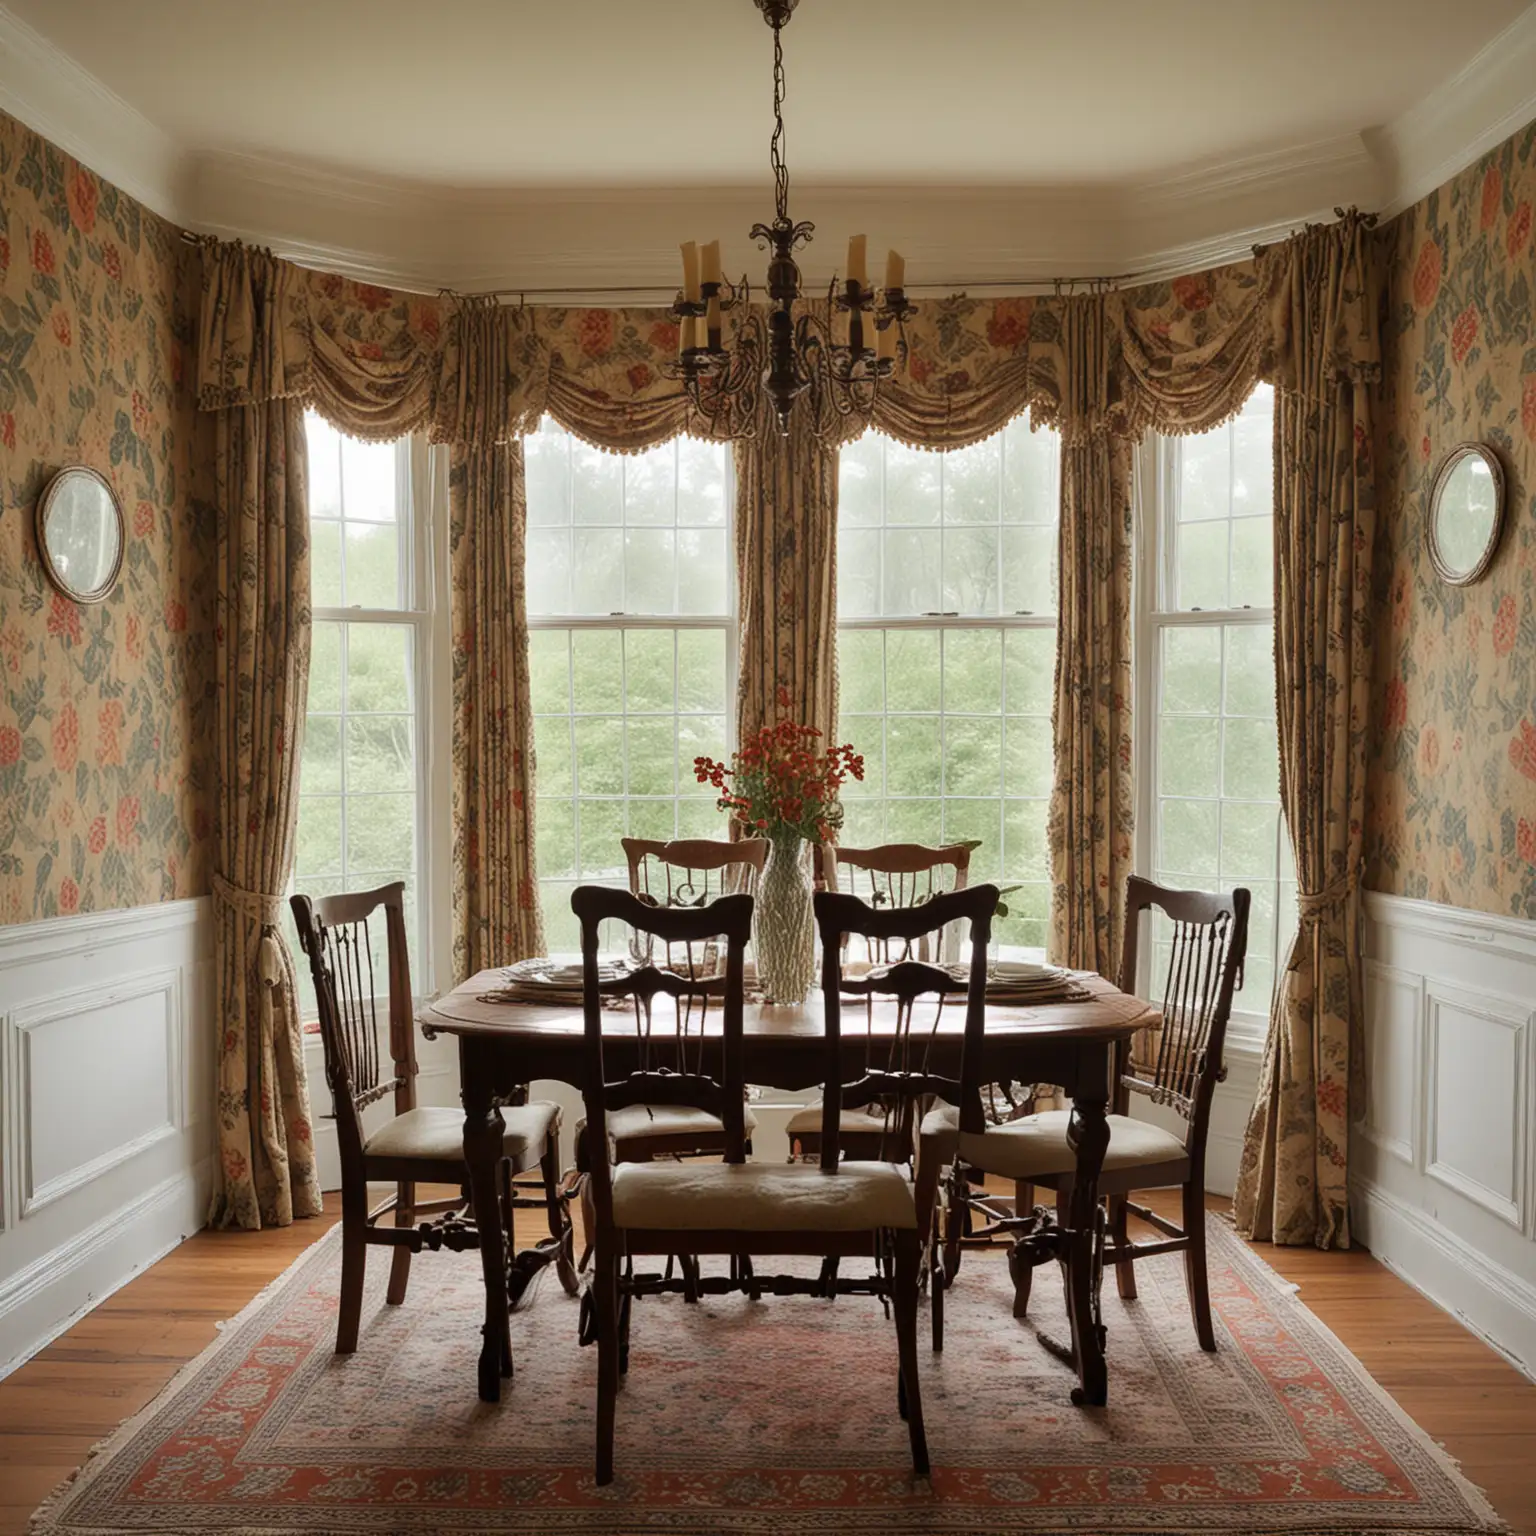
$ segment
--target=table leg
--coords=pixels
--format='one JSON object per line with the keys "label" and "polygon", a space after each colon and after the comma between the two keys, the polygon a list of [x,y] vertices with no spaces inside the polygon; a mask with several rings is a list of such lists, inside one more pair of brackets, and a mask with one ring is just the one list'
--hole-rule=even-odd
{"label": "table leg", "polygon": [[462,1093],[465,1107],[464,1154],[468,1169],[472,1207],[477,1230],[485,1290],[485,1317],[478,1369],[478,1390],[481,1401],[499,1402],[501,1380],[513,1374],[507,1294],[505,1244],[498,1186],[498,1170],[503,1151],[504,1120],[492,1097],[487,1074],[471,1070],[467,1061],[461,1062]]}
{"label": "table leg", "polygon": [[1073,1402],[1080,1406],[1103,1406],[1107,1401],[1107,1376],[1103,1330],[1098,1320],[1094,1278],[1098,1224],[1098,1181],[1109,1139],[1107,1120],[1108,1060],[1104,1052],[1085,1050],[1068,1130],[1068,1141],[1077,1159],[1066,1220],[1072,1238],[1067,1259],[1068,1305],[1073,1352],[1080,1383],[1072,1392]]}

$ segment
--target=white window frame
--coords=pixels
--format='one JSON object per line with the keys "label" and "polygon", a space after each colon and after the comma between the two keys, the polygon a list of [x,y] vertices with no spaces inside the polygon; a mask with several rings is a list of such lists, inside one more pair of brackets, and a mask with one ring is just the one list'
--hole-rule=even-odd
{"label": "white window frame", "polygon": [[[997,630],[1002,637],[1000,660],[1002,671],[999,694],[1001,711],[998,816],[1000,836],[1008,799],[1004,779],[1007,757],[1008,704],[1007,685],[1007,631],[1043,630],[1059,636],[1059,611],[1055,604],[1047,614],[1025,609],[991,615],[939,610],[908,616],[865,615],[836,618],[837,631],[940,631],[941,658],[945,631]],[[883,520],[879,526],[879,590],[883,607],[885,596],[885,532],[918,528],[926,531],[938,526],[940,556],[939,595],[943,601],[943,554],[946,525],[943,513],[944,476],[947,469],[944,452],[939,452],[940,514],[935,524],[890,523]],[[947,745],[945,684],[945,669],[941,659],[939,713],[940,727],[941,789],[938,797],[942,827],[948,800],[971,800],[992,797],[948,796],[943,792],[943,758]],[[882,677],[882,697],[888,702],[882,717],[881,759],[883,772],[888,770],[890,678]],[[1007,441],[1000,444],[998,494],[1001,499],[1007,476]],[[999,596],[1001,600],[1003,535],[1008,525],[1000,518],[997,530]],[[1046,946],[1022,946],[1019,953],[1043,957]],[[892,796],[886,792],[881,798],[885,801],[932,798],[924,796]],[[1005,885],[1012,882],[1009,873],[1000,867],[999,878]],[[1058,494],[1057,516],[1059,529],[1059,488],[1060,462],[1057,458]],[[885,486],[882,479],[881,504],[884,509]],[[1048,870],[1045,883],[1049,892],[1050,882]],[[958,711],[959,718],[973,718]],[[962,528],[976,526],[962,524],[953,526]],[[882,650],[882,668],[887,664]],[[872,427],[867,430],[878,433],[880,429]],[[996,434],[1002,436],[1006,426]],[[1059,602],[1059,574],[1057,584]]]}
{"label": "white window frame", "polygon": [[[1249,625],[1275,627],[1272,605],[1179,610],[1164,605],[1176,592],[1176,549],[1172,526],[1177,514],[1182,456],[1182,439],[1148,434],[1138,449],[1135,502],[1133,651],[1135,708],[1139,721],[1135,759],[1136,830],[1134,840],[1135,868],[1151,878],[1155,868],[1160,747],[1163,635],[1167,630]],[[1228,1038],[1262,1046],[1270,1022],[1267,1001],[1261,1012],[1246,990],[1237,996],[1230,1019]],[[1284,932],[1285,903],[1276,899],[1272,953],[1277,985],[1290,936]],[[1277,818],[1276,872],[1278,885],[1294,867],[1283,811]],[[1138,992],[1147,996],[1152,985],[1153,945],[1142,944],[1139,954]],[[1225,655],[1222,678],[1225,687]]]}
{"label": "white window frame", "polygon": [[[334,623],[343,627],[343,667],[346,671],[346,626],[375,624],[412,629],[412,683],[415,705],[415,860],[417,927],[412,975],[413,995],[418,1004],[436,996],[452,974],[452,902],[436,899],[436,893],[452,891],[451,668],[447,453],[418,433],[395,441],[396,521],[402,582],[411,604],[398,609],[312,604],[312,623]],[[347,793],[340,794],[342,848],[346,846]]]}
{"label": "white window frame", "polygon": [[[739,677],[739,574],[736,558],[736,482],[734,456],[728,451],[723,454],[724,541],[726,554],[726,614],[633,614],[620,609],[604,615],[580,614],[560,615],[528,613],[528,630],[577,632],[645,630],[671,632],[690,630],[725,631],[725,749],[728,758],[737,745],[736,703]],[[574,801],[579,807],[575,726],[578,716],[572,685],[569,722]],[[570,876],[543,876],[534,872],[542,910],[544,885],[570,883]],[[676,602],[683,578],[681,557],[674,556],[674,598]],[[629,783],[627,730],[624,739],[624,783]],[[539,796],[536,789],[534,807],[535,858],[537,854],[537,824]],[[627,563],[621,566],[623,590],[627,597]],[[624,801],[662,797],[631,796],[627,789],[621,797]],[[681,764],[675,798],[681,798]],[[721,815],[721,836],[726,834],[726,818]],[[568,429],[555,422],[561,432],[575,438]],[[574,878],[580,883],[587,878],[578,873]],[[678,716],[674,695],[673,719]],[[656,447],[676,441],[670,437]],[[581,848],[578,824],[577,853]]]}

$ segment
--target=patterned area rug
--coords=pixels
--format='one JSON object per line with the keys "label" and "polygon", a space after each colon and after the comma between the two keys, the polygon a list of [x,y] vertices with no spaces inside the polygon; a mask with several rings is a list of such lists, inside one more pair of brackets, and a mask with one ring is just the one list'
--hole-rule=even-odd
{"label": "patterned area rug", "polygon": [[992,1256],[969,1255],[948,1300],[946,1352],[933,1357],[922,1325],[923,1390],[934,1476],[915,1482],[896,1402],[894,1333],[871,1298],[647,1299],[634,1310],[631,1370],[618,1410],[617,1482],[601,1490],[590,1479],[596,1354],[575,1344],[577,1306],[546,1276],[512,1323],[517,1376],[501,1405],[480,1405],[474,1392],[481,1286],[473,1255],[429,1254],[417,1259],[404,1307],[383,1305],[387,1258],[373,1254],[360,1351],[346,1360],[331,1354],[340,1257],[338,1233],[328,1234],[257,1300],[141,1414],[120,1429],[35,1517],[36,1533],[598,1532],[769,1533],[1487,1532],[1503,1529],[1486,1503],[1280,1280],[1221,1223],[1211,1223],[1211,1275],[1220,1351],[1207,1357],[1195,1343],[1177,1257],[1138,1265],[1140,1300],[1125,1305],[1107,1284],[1111,1406],[1097,1411],[1070,1406],[1071,1372],[1042,1348],[1034,1329],[1065,1337],[1065,1317],[1054,1269],[1038,1273],[1030,1322],[1013,1321],[1005,1266]]}

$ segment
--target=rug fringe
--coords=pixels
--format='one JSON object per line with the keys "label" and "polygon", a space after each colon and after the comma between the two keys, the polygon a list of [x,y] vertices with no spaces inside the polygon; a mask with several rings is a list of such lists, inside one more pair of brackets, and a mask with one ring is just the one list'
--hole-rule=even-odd
{"label": "rug fringe", "polygon": [[[1372,1395],[1402,1427],[1423,1439],[1433,1457],[1466,1500],[1474,1516],[1484,1523],[1482,1528],[1494,1536],[1507,1536],[1512,1528],[1496,1512],[1484,1491],[1462,1472],[1459,1460],[1450,1454],[1443,1444],[1428,1434],[1376,1380],[1361,1363],[1360,1376]],[[1219,1241],[1230,1241],[1241,1248],[1276,1295],[1295,1308],[1306,1313],[1312,1327],[1348,1359],[1357,1359],[1326,1323],[1301,1300],[1301,1286],[1280,1275],[1256,1249],[1254,1244],[1238,1236],[1234,1226],[1221,1234]],[[1316,1527],[1316,1536],[1338,1536],[1337,1528]],[[1404,1536],[1396,1531],[1383,1529],[1374,1536]],[[1420,1527],[1417,1533],[1408,1530],[1405,1536],[1425,1536]],[[1269,1532],[1253,1532],[1240,1536],[1269,1536]],[[1315,1536],[1310,1528],[1299,1536]]]}

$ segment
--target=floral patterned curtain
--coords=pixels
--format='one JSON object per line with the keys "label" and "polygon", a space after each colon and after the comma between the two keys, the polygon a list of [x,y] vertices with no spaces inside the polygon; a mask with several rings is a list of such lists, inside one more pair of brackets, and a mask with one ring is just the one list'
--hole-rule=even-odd
{"label": "floral patterned curtain", "polygon": [[837,448],[815,438],[802,417],[795,417],[787,439],[765,421],[755,438],[736,444],[736,534],[740,608],[740,640],[737,714],[739,739],[744,740],[765,725],[787,718],[819,728],[829,741],[837,726],[836,617],[836,522],[838,485]]}
{"label": "floral patterned curtain", "polygon": [[219,517],[216,640],[218,812],[216,866],[212,876],[217,1010],[220,1029],[217,1108],[219,1140],[218,1177],[209,1223],[255,1228],[321,1212],[292,959],[278,925],[294,847],[298,766],[304,730],[310,650],[310,555],[302,404],[290,398],[220,410],[216,418],[215,502]]}
{"label": "floral patterned curtain", "polygon": [[1134,793],[1131,717],[1132,442],[1109,427],[1109,331],[1103,294],[1070,299],[1063,315],[1065,375],[1073,390],[1062,416],[1058,635],[1053,706],[1054,774],[1047,828],[1053,888],[1049,950],[1056,962],[1115,978],[1119,969],[1124,883],[1131,870]]}
{"label": "floral patterned curtain", "polygon": [[1358,882],[1361,868],[1372,640],[1371,567],[1375,522],[1372,409],[1379,374],[1369,221],[1352,214],[1338,224],[1309,230],[1297,238],[1275,292],[1276,380],[1276,671],[1282,802],[1297,861],[1301,922],[1277,990],[1257,1101],[1246,1134],[1235,1201],[1239,1230],[1246,1236],[1322,1247],[1349,1246],[1347,1160],[1350,1122],[1364,1109]]}
{"label": "floral patterned curtain", "polygon": [[544,952],[536,888],[532,834],[534,783],[524,559],[526,520],[522,443],[453,444],[450,474],[450,565],[453,596],[453,966],[455,979]]}

